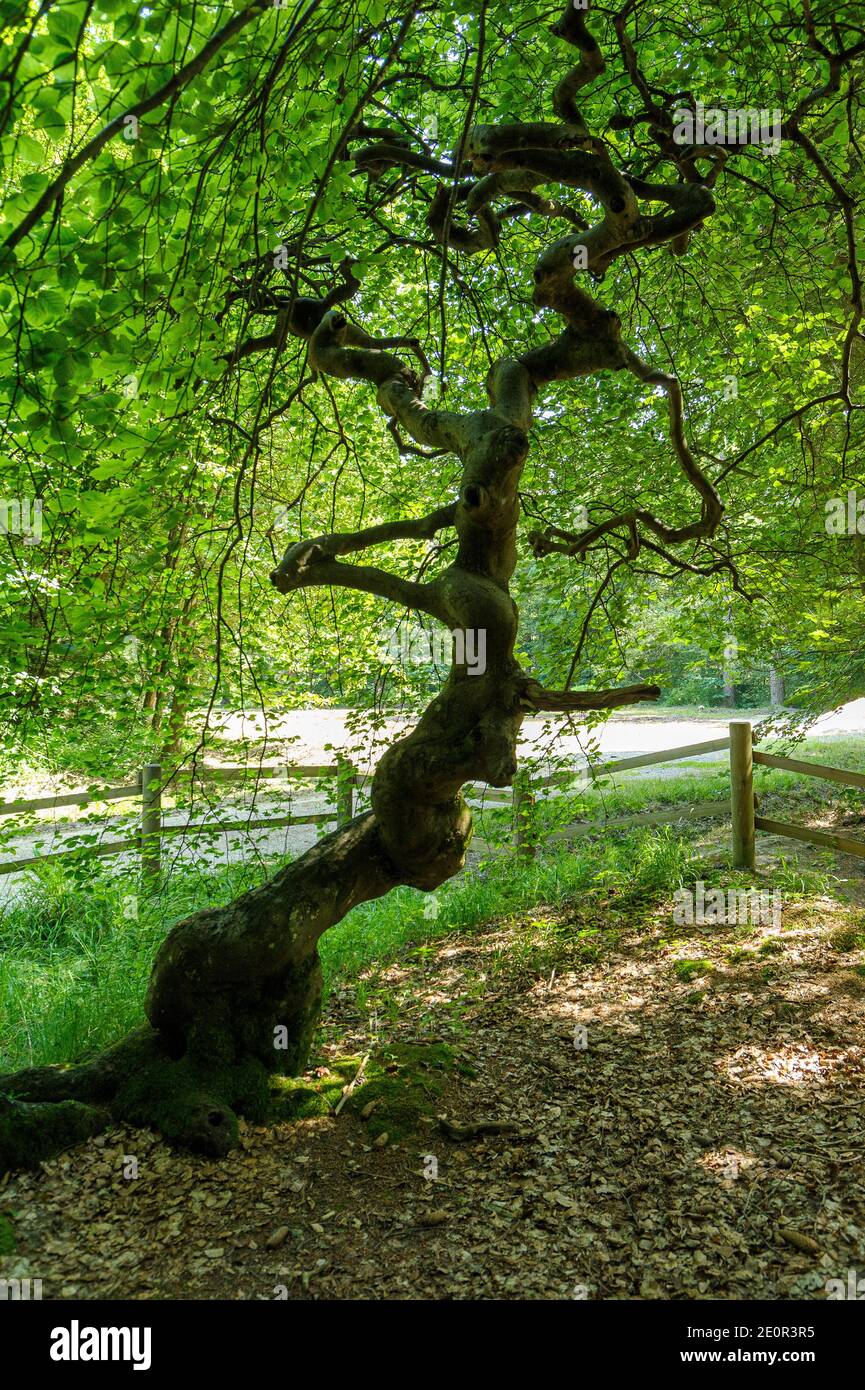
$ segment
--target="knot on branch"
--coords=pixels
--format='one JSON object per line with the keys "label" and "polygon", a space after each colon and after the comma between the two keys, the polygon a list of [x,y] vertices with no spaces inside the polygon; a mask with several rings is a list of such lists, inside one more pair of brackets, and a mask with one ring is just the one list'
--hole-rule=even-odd
{"label": "knot on branch", "polygon": [[270,575],[270,581],[280,593],[286,593],[303,585],[314,566],[328,558],[323,546],[315,541],[303,541],[292,544],[286,551],[279,565]]}
{"label": "knot on branch", "polygon": [[528,453],[529,443],[527,432],[516,425],[509,424],[492,432],[484,449],[487,456],[490,478],[495,479],[505,477],[514,469],[522,466]]}

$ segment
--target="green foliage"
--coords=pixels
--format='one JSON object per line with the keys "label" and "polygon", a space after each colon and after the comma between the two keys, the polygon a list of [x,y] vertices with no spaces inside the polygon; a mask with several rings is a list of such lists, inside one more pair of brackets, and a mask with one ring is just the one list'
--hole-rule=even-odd
{"label": "green foliage", "polygon": [[[353,592],[275,602],[266,575],[291,539],[427,511],[454,492],[453,460],[401,458],[366,387],[313,382],[291,403],[303,370],[303,343],[226,362],[245,339],[270,333],[280,296],[327,293],[347,255],[362,286],[349,311],[373,333],[420,333],[452,407],[477,406],[490,356],[515,355],[559,329],[528,303],[539,239],[558,233],[530,215],[509,221],[498,257],[454,258],[459,274],[442,276],[419,185],[384,200],[338,156],[341,139],[396,37],[381,0],[319,0],[294,33],[289,9],[161,0],[143,17],[112,1],[59,0],[46,11],[9,0],[0,61],[9,79],[0,120],[0,180],[6,281],[0,288],[0,498],[43,501],[41,541],[9,532],[0,559],[0,692],[47,768],[69,762],[59,731],[74,719],[80,765],[116,764],[125,749],[189,751],[205,714],[316,701],[417,707],[439,680],[432,665],[392,668],[377,655],[398,621],[385,604]],[[686,383],[689,435],[722,484],[727,528],[722,545],[756,604],[734,589],[729,568],[681,575],[660,559],[618,569],[590,621],[575,672],[581,683],[660,677],[667,700],[718,704],[728,638],[735,637],[738,702],[765,702],[767,663],[779,665],[794,701],[811,709],[865,690],[856,593],[861,593],[862,535],[828,536],[824,506],[856,483],[862,424],[833,398],[849,311],[846,233],[837,199],[815,195],[815,170],[792,139],[771,156],[757,146],[731,160],[714,187],[717,208],[682,259],[658,252],[617,261],[596,293],[621,315],[625,338]],[[522,489],[529,514],[568,527],[643,503],[680,522],[694,506],[667,440],[663,402],[622,373],[566,383],[547,395]],[[800,14],[781,7],[692,4],[684,27],[679,0],[661,0],[639,32],[639,63],[654,85],[723,107],[785,110],[826,76]],[[479,38],[478,5],[419,6],[398,58],[399,75],[365,111],[443,158],[461,137]],[[542,7],[489,4],[477,118],[549,120],[551,80],[567,63]],[[524,622],[520,648],[542,678],[561,684],[608,563],[599,552],[583,563],[522,555],[516,581]],[[639,171],[646,161],[643,127],[609,123],[635,107],[610,15],[598,8],[589,19],[609,62],[603,85],[586,93],[586,112],[620,164]],[[809,134],[832,176],[857,191],[862,110],[856,87],[810,108]],[[386,557],[399,574],[432,573],[449,559],[412,543]],[[236,19],[239,26],[187,80],[185,64]],[[20,227],[60,177],[64,195],[19,238]],[[813,11],[818,41],[834,46],[834,12]],[[174,77],[177,90],[134,118],[130,110]],[[448,338],[444,359],[432,307],[439,282]],[[89,140],[106,127],[113,132],[73,169]],[[854,345],[850,389],[862,383],[859,343]],[[577,213],[591,212],[586,194],[572,194]],[[771,442],[733,462],[771,431]]]}

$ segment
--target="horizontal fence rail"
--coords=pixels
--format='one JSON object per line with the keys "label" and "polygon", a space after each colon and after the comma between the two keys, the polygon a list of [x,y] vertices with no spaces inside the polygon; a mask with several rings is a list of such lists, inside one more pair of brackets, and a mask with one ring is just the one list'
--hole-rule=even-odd
{"label": "horizontal fence rail", "polygon": [[11,862],[0,864],[0,876],[41,865],[47,862],[87,855],[97,857],[104,857],[140,848],[140,841],[136,838],[119,841],[114,841],[96,845],[83,846],[37,856],[23,857]]}
{"label": "horizontal fence rail", "polygon": [[593,774],[597,776],[671,761],[723,751],[730,747],[729,735],[722,738],[616,760],[599,766]]}
{"label": "horizontal fence rail", "polygon": [[859,788],[865,790],[865,775],[845,770],[771,754],[753,751],[753,761],[757,764],[780,770],[785,770]]}
{"label": "horizontal fence rail", "polygon": [[336,820],[339,826],[351,819],[354,812],[354,793],[363,781],[346,759],[333,764],[258,764],[251,766],[197,767],[191,780],[201,785],[205,780],[233,783],[264,778],[273,781],[333,780],[336,785],[336,805],[333,810],[315,813],[226,820],[189,821],[177,824],[165,821],[162,805],[163,768],[156,764],[148,765],[139,772],[135,781],[121,786],[89,789],[85,791],[13,802],[0,802],[0,815],[25,814],[30,812],[82,806],[123,799],[140,798],[140,827],[138,836],[90,845],[74,845],[33,856],[20,857],[0,864],[0,876],[73,857],[88,856],[103,857],[135,850],[140,851],[142,876],[146,880],[157,877],[161,867],[161,844],[165,836],[248,832],[252,830],[323,824]]}
{"label": "horizontal fence rail", "polygon": [[[865,775],[824,765],[753,750],[751,724],[741,720],[742,736],[742,760],[751,806],[754,802],[753,793],[752,770],[753,764],[813,777],[865,790]],[[754,830],[825,847],[858,857],[865,857],[865,842],[837,833],[768,818],[754,813],[751,818],[750,833],[750,855],[740,866],[755,869]],[[734,829],[734,847],[737,841]]]}
{"label": "horizontal fence rail", "polygon": [[600,830],[656,824],[670,824],[680,821],[727,817],[730,813],[729,801],[725,800],[708,801],[626,816],[588,822],[578,822],[550,835],[549,840],[553,842],[578,838]]}
{"label": "horizontal fence rail", "polygon": [[70,806],[80,806],[122,799],[131,799],[139,796],[141,792],[140,780],[125,786],[108,788],[53,797],[46,797],[14,802],[0,802],[0,815],[20,814],[40,810],[50,810]]}
{"label": "horizontal fence rail", "polygon": [[[554,797],[568,794],[558,789],[576,776],[598,781],[625,771],[729,751],[730,799],[696,802],[622,816],[575,822],[543,835],[544,844],[560,844],[607,831],[728,817],[732,825],[734,866],[755,869],[755,831],[771,833],[865,857],[865,843],[840,834],[774,820],[757,815],[753,786],[753,764],[819,778],[865,790],[865,774],[753,750],[753,729],[748,721],[731,721],[728,736],[593,764],[588,763],[542,775],[518,772],[512,790],[491,788],[482,783],[467,783],[464,792],[471,805],[509,806],[513,810],[510,843],[522,858],[533,858],[537,852],[539,837],[537,822],[538,793]],[[107,856],[138,849],[144,881],[159,878],[163,839],[335,823],[339,827],[350,821],[356,812],[355,797],[367,779],[340,753],[332,764],[265,763],[242,766],[196,766],[190,779],[192,784],[253,782],[256,796],[260,785],[326,780],[334,784],[336,802],[330,810],[293,815],[246,816],[241,819],[167,822],[162,807],[162,793],[169,782],[160,764],[146,765],[131,782],[118,786],[88,789],[56,796],[0,803],[0,816],[86,806],[137,798],[140,803],[139,835],[92,845],[76,845],[0,864],[0,876],[73,856]],[[489,853],[502,847],[476,835],[471,842],[472,852]]]}
{"label": "horizontal fence rail", "polygon": [[832,848],[837,851],[865,858],[865,842],[831,832],[779,821],[759,816],[755,816],[756,829],[769,833]]}

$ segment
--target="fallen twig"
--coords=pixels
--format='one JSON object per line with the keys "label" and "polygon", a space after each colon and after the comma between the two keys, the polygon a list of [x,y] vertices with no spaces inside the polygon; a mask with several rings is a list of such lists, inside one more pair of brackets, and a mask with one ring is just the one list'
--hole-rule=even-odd
{"label": "fallen twig", "polygon": [[439,1125],[443,1133],[452,1140],[459,1141],[469,1140],[490,1135],[517,1134],[523,1138],[530,1138],[534,1136],[531,1131],[523,1130],[516,1122],[500,1121],[483,1121],[462,1125],[451,1122],[445,1116],[439,1116]]}
{"label": "fallen twig", "polygon": [[352,1081],[346,1086],[338,1103],[335,1108],[334,1112],[337,1116],[350,1095],[359,1084],[363,1074],[371,1053],[369,1051],[363,1058],[356,1074]]}

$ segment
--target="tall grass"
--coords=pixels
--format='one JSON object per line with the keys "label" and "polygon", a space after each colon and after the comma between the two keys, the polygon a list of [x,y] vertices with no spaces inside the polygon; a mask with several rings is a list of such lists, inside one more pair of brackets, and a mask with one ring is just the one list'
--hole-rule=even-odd
{"label": "tall grass", "polygon": [[[27,896],[0,912],[0,1072],[31,1065],[77,1060],[116,1040],[141,1019],[141,1003],[154,954],[172,923],[194,909],[226,902],[266,876],[263,867],[238,865],[209,873],[175,874],[150,898],[141,897],[135,879],[116,877],[91,860],[89,878],[54,864],[44,866]],[[509,855],[458,877],[430,896],[404,887],[379,900],[359,906],[321,938],[320,950],[327,989],[340,980],[355,977],[372,964],[387,962],[408,945],[422,945],[454,930],[467,930],[487,920],[535,909],[540,902],[556,906],[599,886],[616,883],[634,894],[666,891],[678,885],[688,870],[692,851],[687,841],[665,830],[644,831],[615,842],[567,848],[525,863]]]}

